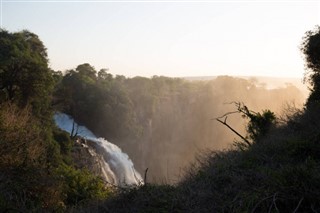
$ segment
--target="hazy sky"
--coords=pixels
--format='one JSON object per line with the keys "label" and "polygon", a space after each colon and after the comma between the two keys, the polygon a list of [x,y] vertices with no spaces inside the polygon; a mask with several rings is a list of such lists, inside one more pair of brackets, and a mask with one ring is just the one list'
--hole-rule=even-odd
{"label": "hazy sky", "polygon": [[314,29],[315,25],[320,24],[320,3],[316,1],[146,1],[79,1],[53,0],[31,1],[0,0],[1,8],[1,26],[10,31],[16,31],[27,29],[37,34],[47,47],[51,68],[55,70],[64,70],[73,68],[82,63],[90,63],[98,70],[102,68],[109,68],[111,73],[131,77],[139,75],[148,77],[154,75],[181,76],[244,75],[302,77],[304,70],[303,60],[299,48],[303,36],[306,31]]}

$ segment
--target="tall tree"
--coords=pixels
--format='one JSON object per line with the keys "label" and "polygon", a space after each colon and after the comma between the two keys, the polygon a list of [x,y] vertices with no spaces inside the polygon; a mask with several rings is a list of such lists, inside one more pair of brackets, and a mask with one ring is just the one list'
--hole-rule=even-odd
{"label": "tall tree", "polygon": [[45,114],[45,113],[50,105],[50,100],[53,84],[52,72],[48,67],[48,61],[46,49],[42,42],[37,35],[26,30],[14,33],[10,33],[4,30],[0,30],[0,84],[1,102],[8,101],[16,103],[23,107],[30,103],[33,109],[33,113],[38,116]]}

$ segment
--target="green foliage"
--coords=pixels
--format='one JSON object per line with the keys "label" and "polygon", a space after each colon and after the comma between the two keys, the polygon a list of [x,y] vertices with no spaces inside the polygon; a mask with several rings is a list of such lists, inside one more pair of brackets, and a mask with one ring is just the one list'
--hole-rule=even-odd
{"label": "green foliage", "polygon": [[123,82],[125,79],[119,77],[113,78],[112,75],[107,73],[107,70],[103,69],[99,71],[97,77],[94,67],[88,64],[83,64],[78,66],[75,70],[69,70],[67,74],[62,79],[55,92],[55,102],[60,104],[57,108],[73,116],[78,123],[86,125],[90,129],[98,135],[106,137],[111,140],[116,140],[122,138],[134,137],[137,132],[134,115],[132,109],[132,104],[123,86]]}
{"label": "green foliage", "polygon": [[73,141],[71,140],[70,135],[66,132],[62,130],[58,129],[54,129],[53,136],[54,140],[60,145],[60,150],[62,154],[68,155],[70,152],[73,145]]}
{"label": "green foliage", "polygon": [[238,109],[238,113],[239,111],[244,119],[245,118],[249,119],[249,121],[246,128],[247,132],[247,138],[256,143],[259,142],[259,139],[264,136],[269,132],[271,127],[275,124],[276,118],[275,114],[269,110],[263,110],[263,112],[262,113],[249,110],[248,107],[243,104],[239,103],[235,103]]}
{"label": "green foliage", "polygon": [[42,118],[44,122],[47,117],[48,109],[50,105],[50,99],[53,86],[53,81],[51,72],[48,67],[48,62],[46,49],[38,36],[28,31],[23,31],[15,33],[10,33],[4,30],[0,30],[0,86],[2,99],[1,102],[6,101],[16,102],[23,107],[28,104],[32,104],[32,110],[33,114]]}
{"label": "green foliage", "polygon": [[[259,143],[261,139],[270,131],[272,127],[275,127],[276,117],[274,113],[269,110],[264,110],[261,115],[258,111],[258,113],[248,109],[248,107],[242,103],[238,102],[234,102],[237,108],[237,111],[230,112],[226,113],[222,116],[215,119],[217,121],[227,127],[234,133],[242,139],[242,141],[235,141],[234,144],[238,149],[244,150],[250,146],[255,143]],[[243,136],[231,126],[227,122],[228,115],[240,113],[241,117],[250,120],[246,125],[246,130],[247,132],[245,137]]]}
{"label": "green foliage", "polygon": [[41,129],[40,126],[39,121],[32,116],[30,107],[28,107],[21,109],[14,104],[6,103],[8,104],[1,104],[0,107],[0,165],[4,167],[18,166],[27,165],[43,165],[46,159],[45,156],[46,145],[45,141],[47,138],[46,132]]}
{"label": "green foliage", "polygon": [[70,136],[68,133],[57,128],[54,128],[53,131],[53,138],[55,141],[59,146],[59,150],[62,156],[63,162],[69,165],[72,163],[71,151],[74,144],[70,137]]}
{"label": "green foliage", "polygon": [[57,175],[61,177],[63,184],[63,192],[64,200],[67,205],[75,205],[84,202],[92,200],[99,200],[104,199],[112,192],[106,188],[105,184],[101,178],[93,175],[87,170],[77,170],[70,166],[64,165],[62,164],[57,170]]}
{"label": "green foliage", "polygon": [[19,210],[26,212],[33,210],[48,209],[55,209],[59,207],[61,202],[60,195],[60,184],[55,175],[50,175],[50,167],[57,163],[59,156],[53,155],[57,151],[51,147],[55,144],[51,143],[51,139],[47,129],[43,128],[42,124],[37,117],[33,116],[29,105],[22,109],[12,103],[2,103],[0,106],[0,193],[0,209],[7,209],[11,211]]}
{"label": "green foliage", "polygon": [[[52,110],[50,106],[54,83],[58,84],[63,80],[62,73],[49,70],[46,49],[40,40],[38,36],[28,31],[13,33],[1,30],[0,35],[0,210],[6,212],[59,212],[67,210],[66,204],[73,205],[85,200],[105,198],[108,193],[102,180],[86,171],[77,170],[72,167],[71,151],[73,143],[67,133],[53,127]],[[79,73],[84,76],[83,81],[88,85],[92,84],[95,73],[89,65],[85,64],[77,68]]]}
{"label": "green foliage", "polygon": [[62,163],[61,158],[66,162],[71,163],[70,155],[71,141],[67,133],[57,130],[54,133],[54,139],[59,143],[47,141],[47,136],[45,132],[43,133],[40,125],[27,108],[21,111],[20,109],[12,104],[1,105],[0,118],[0,134],[1,138],[0,143],[1,152],[0,163],[0,209],[28,211],[43,210],[47,209],[56,211],[65,209],[67,205],[73,205],[77,204],[81,201],[95,200],[105,198],[109,192],[105,187],[105,183],[99,178],[90,174],[88,171],[77,170]]}
{"label": "green foliage", "polygon": [[61,195],[62,190],[61,186],[62,186],[58,178],[49,173],[46,169],[40,168],[37,166],[27,165],[23,167],[0,168],[1,177],[0,178],[0,209],[4,212],[39,212],[54,211],[58,212],[65,208]]}
{"label": "green foliage", "polygon": [[[87,127],[100,137],[104,137],[121,147],[128,154],[140,171],[147,167],[160,168],[153,171],[152,177],[162,177],[169,175],[171,179],[176,179],[175,176],[180,167],[187,166],[188,162],[192,161],[197,151],[206,148],[212,148],[216,149],[225,148],[228,143],[233,140],[233,136],[224,128],[209,119],[231,108],[222,104],[235,100],[241,100],[256,110],[260,110],[261,106],[272,109],[276,112],[280,110],[279,104],[288,100],[295,96],[297,100],[302,102],[302,95],[296,87],[292,86],[270,90],[257,85],[253,80],[248,80],[226,76],[221,76],[209,81],[189,81],[177,78],[171,78],[160,76],[154,76],[150,78],[141,77],[127,78],[120,76],[112,76],[105,68],[97,72],[90,64],[83,64],[72,70],[67,71],[57,85],[54,95],[54,107],[58,110],[73,116],[77,122]],[[229,120],[241,134],[245,134],[244,122],[240,119]],[[169,158],[169,168],[165,165]],[[158,156],[159,152],[167,154]],[[269,128],[265,125],[264,130]]]}

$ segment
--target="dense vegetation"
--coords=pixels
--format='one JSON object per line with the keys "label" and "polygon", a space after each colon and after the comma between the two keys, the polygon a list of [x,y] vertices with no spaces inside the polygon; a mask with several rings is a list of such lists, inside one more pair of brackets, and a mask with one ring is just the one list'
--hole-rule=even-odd
{"label": "dense vegetation", "polygon": [[[313,31],[307,32],[301,48],[306,57],[306,65],[309,71],[306,78],[312,86],[311,93],[304,110],[288,111],[281,119],[268,109],[279,112],[279,105],[275,102],[290,101],[286,98],[300,92],[291,84],[284,88],[270,89],[257,85],[255,81],[223,76],[207,82],[190,82],[186,80],[155,76],[153,78],[113,76],[104,69],[97,71],[89,64],[82,64],[64,74],[49,69],[46,49],[37,35],[27,31],[12,33],[0,30],[0,209],[5,212],[54,211],[148,212],[299,212],[320,211],[320,189],[319,126],[319,77],[320,27]],[[63,111],[73,116],[79,124],[84,124],[96,134],[105,137],[119,145],[132,156],[142,171],[149,166],[157,177],[176,172],[177,168],[188,164],[193,158],[196,151],[205,147],[218,148],[226,148],[225,142],[233,140],[234,136],[226,136],[227,128],[215,121],[217,117],[223,122],[232,125],[243,137],[235,141],[235,146],[227,151],[208,151],[199,156],[197,162],[192,165],[179,182],[174,185],[157,185],[149,183],[139,188],[125,189],[111,189],[106,187],[102,180],[84,169],[77,169],[71,155],[73,143],[68,134],[57,129],[52,120],[54,110]],[[236,110],[233,104],[223,104],[241,100],[246,104],[236,103]],[[247,123],[246,128],[241,128],[245,120]],[[172,170],[168,172],[168,164],[172,165]],[[263,106],[266,110],[259,113]]]}
{"label": "dense vegetation", "polygon": [[57,211],[66,209],[66,205],[72,205],[90,199],[101,199],[106,197],[109,191],[104,188],[103,181],[83,170],[78,170],[74,168],[70,153],[72,142],[67,134],[57,129],[52,121],[53,110],[51,104],[51,99],[55,83],[55,76],[48,66],[48,60],[46,50],[38,36],[28,31],[13,33],[1,30],[0,35],[0,150],[0,206],[1,212],[21,212],[53,210]]}
{"label": "dense vegetation", "polygon": [[[55,91],[55,107],[75,118],[77,122],[86,126],[98,136],[103,137],[120,146],[133,160],[140,173],[149,167],[149,181],[160,182],[164,180],[168,182],[175,182],[182,173],[181,168],[185,167],[193,160],[196,153],[205,148],[219,149],[226,148],[234,138],[225,128],[211,119],[224,113],[228,110],[232,110],[232,104],[226,104],[235,101],[242,101],[255,111],[267,108],[279,113],[284,103],[295,100],[297,104],[302,104],[304,97],[301,92],[294,86],[289,84],[282,88],[269,89],[260,85],[253,79],[248,80],[226,76],[220,76],[210,81],[198,81],[192,82],[177,78],[171,78],[160,76],[149,78],[140,77],[128,78],[121,76],[113,76],[104,69],[97,71],[90,64],[81,64],[76,69],[67,71],[65,75],[60,75],[58,84]],[[240,132],[245,133],[244,122],[239,117],[229,118],[234,127]]]}

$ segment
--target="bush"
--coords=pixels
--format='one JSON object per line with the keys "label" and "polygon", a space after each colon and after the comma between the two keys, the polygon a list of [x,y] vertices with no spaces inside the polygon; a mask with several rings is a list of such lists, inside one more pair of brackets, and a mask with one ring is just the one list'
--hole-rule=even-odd
{"label": "bush", "polygon": [[46,145],[44,141],[45,137],[45,133],[41,130],[39,122],[31,115],[31,111],[29,107],[19,109],[16,105],[12,104],[1,104],[0,107],[0,166],[20,166],[24,164],[33,165],[44,163],[45,157]]}
{"label": "bush", "polygon": [[60,179],[63,183],[63,194],[64,200],[67,205],[73,205],[94,200],[98,200],[105,199],[111,192],[106,186],[102,179],[99,177],[92,175],[89,171],[85,170],[74,169],[73,167],[62,164],[56,171],[57,175],[62,178]]}
{"label": "bush", "polygon": [[63,162],[69,165],[73,164],[72,163],[71,150],[73,146],[73,142],[71,139],[69,134],[68,133],[57,128],[54,128],[53,133],[53,137],[55,141],[59,146],[59,149],[62,156]]}

